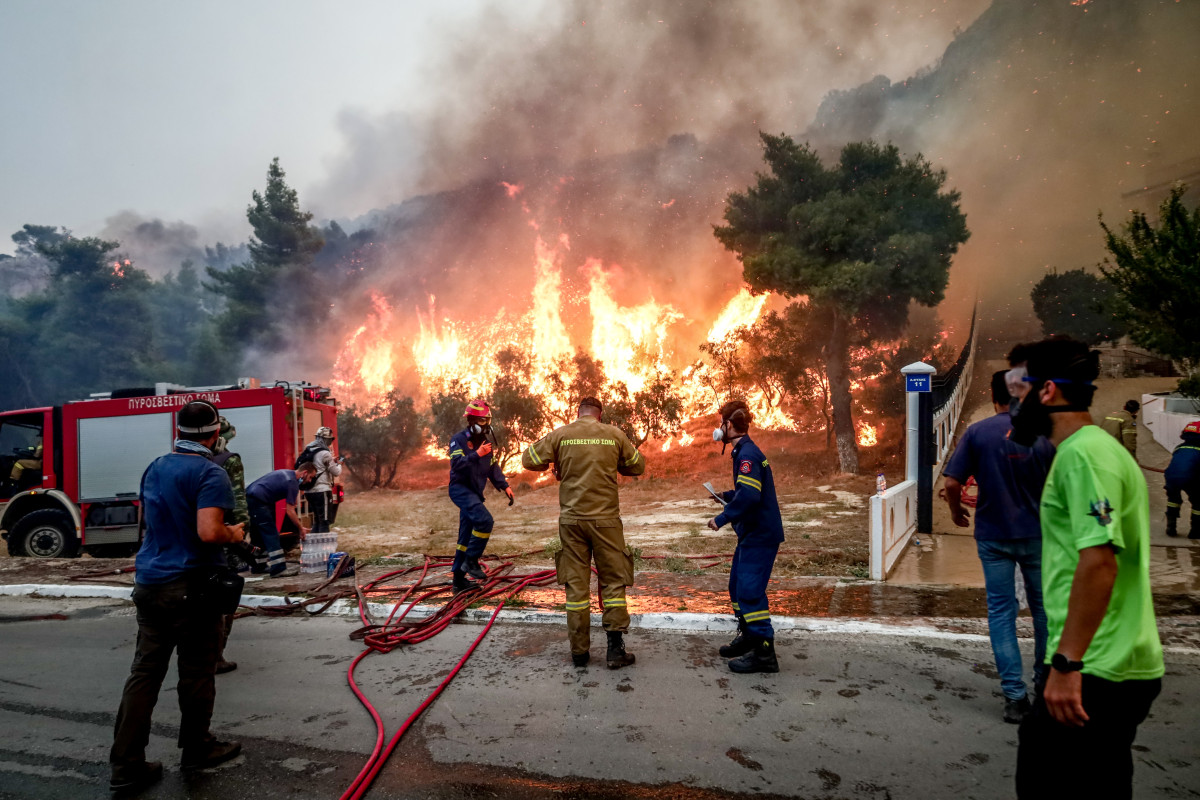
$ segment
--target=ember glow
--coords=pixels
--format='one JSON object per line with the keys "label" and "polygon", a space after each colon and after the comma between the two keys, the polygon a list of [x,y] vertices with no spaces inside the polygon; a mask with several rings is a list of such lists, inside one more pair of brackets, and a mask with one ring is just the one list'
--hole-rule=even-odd
{"label": "ember glow", "polygon": [[[717,400],[708,377],[710,365],[694,361],[695,350],[678,351],[673,336],[686,318],[681,309],[656,300],[650,291],[640,304],[621,303],[614,280],[622,268],[594,258],[573,258],[567,234],[548,240],[539,232],[535,239],[531,262],[533,285],[526,308],[500,307],[481,316],[478,308],[456,309],[432,296],[409,315],[396,315],[386,297],[373,292],[367,319],[345,339],[335,368],[334,387],[345,404],[368,410],[394,386],[400,374],[414,373],[424,397],[450,391],[457,383],[470,394],[484,396],[499,373],[494,354],[508,345],[529,357],[533,392],[542,396],[551,412],[566,417],[571,411],[551,382],[578,349],[600,362],[611,386],[622,385],[632,396],[661,376],[677,374],[676,389],[684,401],[686,419],[712,412]],[[707,326],[707,341],[718,343],[757,321],[769,301],[769,295],[751,295],[744,287],[729,299]],[[797,424],[758,389],[747,397],[759,426],[771,429],[795,429]],[[568,292],[563,272],[573,260],[587,291]],[[679,433],[663,447],[690,445],[693,437]],[[505,186],[511,196],[519,192],[518,185]],[[401,326],[400,316],[416,322]]]}
{"label": "ember glow", "polygon": [[878,442],[876,428],[868,423],[860,422],[857,426],[857,443],[859,447],[870,447],[875,446]]}

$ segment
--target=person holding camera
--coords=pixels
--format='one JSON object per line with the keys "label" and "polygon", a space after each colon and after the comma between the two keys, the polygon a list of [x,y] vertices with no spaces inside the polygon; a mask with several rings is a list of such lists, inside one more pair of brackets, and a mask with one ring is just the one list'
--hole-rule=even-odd
{"label": "person holding camera", "polygon": [[152,714],[173,653],[178,650],[178,701],[181,713],[178,742],[185,771],[216,765],[239,755],[241,743],[218,741],[209,731],[215,698],[215,671],[222,630],[223,598],[212,596],[212,579],[225,565],[222,545],[243,541],[243,524],[225,525],[225,514],[235,505],[227,472],[210,460],[220,425],[217,409],[205,400],[183,405],[177,416],[177,437],[172,453],[157,458],[143,473],[140,489],[140,508],[144,537],[136,558],[136,581],[132,596],[137,610],[137,650],[118,710],[110,754],[111,790],[119,796],[136,792],[162,778],[162,763],[146,761]]}

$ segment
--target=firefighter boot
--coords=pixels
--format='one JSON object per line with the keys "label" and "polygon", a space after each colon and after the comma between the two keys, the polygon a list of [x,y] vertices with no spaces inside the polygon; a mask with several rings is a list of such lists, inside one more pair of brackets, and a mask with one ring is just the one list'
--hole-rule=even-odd
{"label": "firefighter boot", "polygon": [[1168,514],[1166,520],[1166,535],[1173,538],[1178,536],[1177,523],[1177,518]]}
{"label": "firefighter boot", "polygon": [[586,651],[584,653],[572,654],[572,662],[574,667],[579,668],[586,667],[590,660],[590,652]]}
{"label": "firefighter boot", "polygon": [[1200,515],[1194,510],[1191,515],[1191,521],[1188,539],[1193,540],[1200,540]]}
{"label": "firefighter boot", "polygon": [[720,647],[719,651],[719,655],[724,658],[735,658],[743,655],[750,651],[753,647],[754,641],[747,631],[745,623],[740,614],[737,618],[737,635],[731,643]]}
{"label": "firefighter boot", "polygon": [[462,592],[477,589],[479,585],[467,578],[465,574],[461,572],[453,572],[453,593],[458,594]]}
{"label": "firefighter boot", "polygon": [[483,582],[487,580],[487,577],[480,565],[478,559],[468,559],[466,563],[465,572],[471,578],[476,581]]}
{"label": "firefighter boot", "polygon": [[779,667],[774,647],[773,639],[755,637],[752,648],[739,658],[734,659],[728,662],[729,669],[736,673],[754,673],[758,672],[775,673],[779,672]]}
{"label": "firefighter boot", "polygon": [[619,631],[607,631],[608,644],[606,660],[609,669],[618,669],[635,663],[635,655],[626,652],[623,640],[623,633]]}

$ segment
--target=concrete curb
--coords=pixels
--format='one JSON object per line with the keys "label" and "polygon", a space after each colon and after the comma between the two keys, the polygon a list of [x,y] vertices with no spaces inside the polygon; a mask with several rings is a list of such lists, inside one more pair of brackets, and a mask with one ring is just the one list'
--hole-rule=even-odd
{"label": "concrete curb", "polygon": [[[923,624],[882,623],[867,620],[772,616],[771,621],[777,631],[827,635],[851,634],[989,643],[989,636],[943,630]],[[631,629],[682,633],[733,633],[736,628],[733,616],[678,612],[631,614]],[[0,585],[0,596],[33,596],[42,597],[131,599],[132,587],[76,583],[72,584],[24,584]],[[565,624],[565,614],[561,612],[525,609],[501,610],[496,622],[524,624]],[[357,603],[348,599],[340,599],[331,604],[323,615],[354,617],[358,616]],[[242,605],[254,607],[282,605],[284,597],[269,595],[242,595]],[[467,610],[459,616],[460,621],[484,625],[491,617],[495,609],[477,608]],[[392,612],[393,604],[369,603],[369,612],[377,620],[382,621]],[[422,620],[436,612],[437,606],[419,605],[410,611],[405,619]],[[1165,653],[1200,653],[1195,647],[1164,647]],[[601,628],[601,614],[591,614],[591,628]]]}

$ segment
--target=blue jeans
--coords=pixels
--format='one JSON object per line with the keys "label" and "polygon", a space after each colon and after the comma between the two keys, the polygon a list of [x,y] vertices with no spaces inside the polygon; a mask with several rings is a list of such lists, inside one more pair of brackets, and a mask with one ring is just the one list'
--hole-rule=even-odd
{"label": "blue jeans", "polygon": [[1017,639],[1015,622],[1019,609],[1015,585],[1015,568],[1020,567],[1023,576],[1035,633],[1034,681],[1048,668],[1044,664],[1047,639],[1047,623],[1042,597],[1041,568],[1042,543],[1040,538],[1004,540],[977,540],[977,550],[983,567],[987,597],[989,633],[997,670],[1000,674],[1002,691],[1007,699],[1018,700],[1026,696],[1026,686],[1022,678],[1022,658]]}

